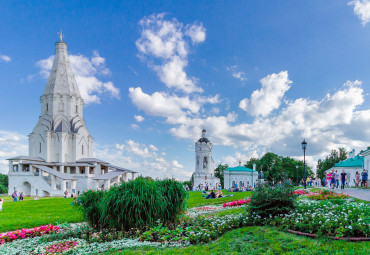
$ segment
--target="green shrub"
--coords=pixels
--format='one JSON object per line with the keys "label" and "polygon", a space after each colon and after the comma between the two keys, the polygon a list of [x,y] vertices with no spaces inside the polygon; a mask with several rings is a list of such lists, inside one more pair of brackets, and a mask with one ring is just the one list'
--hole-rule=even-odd
{"label": "green shrub", "polygon": [[273,187],[269,185],[265,185],[258,188],[252,193],[251,200],[249,204],[248,209],[249,213],[252,218],[256,216],[262,218],[272,217],[278,215],[283,215],[287,214],[292,211],[295,207],[295,201],[296,195],[293,195],[294,187],[287,183],[286,183]]}
{"label": "green shrub", "polygon": [[7,194],[8,192],[8,188],[5,186],[1,184],[0,185],[0,194]]}
{"label": "green shrub", "polygon": [[150,179],[140,177],[128,182],[124,182],[119,186],[113,187],[107,191],[96,192],[90,191],[85,193],[79,197],[79,203],[76,205],[81,208],[84,214],[86,219],[92,227],[99,229],[105,228],[128,231],[133,228],[138,229],[142,229],[153,226],[159,220],[165,224],[170,224],[176,222],[180,215],[186,208],[186,192],[183,188],[181,183],[172,180],[154,181]]}

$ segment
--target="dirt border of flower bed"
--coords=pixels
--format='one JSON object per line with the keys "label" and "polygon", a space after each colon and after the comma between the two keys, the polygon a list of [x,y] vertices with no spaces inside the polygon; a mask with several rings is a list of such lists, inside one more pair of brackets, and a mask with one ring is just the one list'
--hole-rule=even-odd
{"label": "dirt border of flower bed", "polygon": [[[370,241],[370,238],[366,237],[340,237],[326,236],[328,237],[335,240],[343,240],[353,242]],[[297,231],[292,230],[288,229],[287,231],[290,233],[294,234],[308,237],[313,238],[317,238],[317,235],[315,234],[308,233]]]}

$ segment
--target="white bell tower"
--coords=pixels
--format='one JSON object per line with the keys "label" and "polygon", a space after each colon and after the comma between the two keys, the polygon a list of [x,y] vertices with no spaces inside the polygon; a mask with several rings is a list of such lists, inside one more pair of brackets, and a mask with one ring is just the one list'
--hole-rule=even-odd
{"label": "white bell tower", "polygon": [[210,190],[212,189],[216,189],[218,184],[220,180],[214,176],[214,161],[212,155],[212,150],[213,146],[211,142],[207,139],[206,135],[206,131],[204,128],[202,131],[202,136],[195,144],[195,162],[194,185],[194,189],[198,189],[200,184],[203,184],[203,188],[208,184]]}

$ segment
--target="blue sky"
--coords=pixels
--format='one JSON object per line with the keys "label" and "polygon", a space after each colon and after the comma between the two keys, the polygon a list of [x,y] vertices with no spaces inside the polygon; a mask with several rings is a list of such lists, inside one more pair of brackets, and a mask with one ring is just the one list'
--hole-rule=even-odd
{"label": "blue sky", "polygon": [[0,12],[0,172],[7,172],[6,158],[21,154],[28,154],[27,136],[36,124],[40,111],[39,98],[43,91],[58,36],[57,32],[62,28],[78,84],[86,102],[84,116],[90,132],[95,139],[95,156],[154,177],[171,176],[186,180],[194,170],[194,141],[200,137],[200,130],[205,127],[214,146],[214,161],[234,165],[240,160],[246,161],[253,157],[259,157],[268,151],[287,156],[302,157],[300,142],[305,138],[308,142],[308,161],[313,167],[316,160],[339,146],[359,150],[370,145],[370,71],[370,1],[291,1],[162,1],[158,3],[151,1],[36,1],[3,1]]}

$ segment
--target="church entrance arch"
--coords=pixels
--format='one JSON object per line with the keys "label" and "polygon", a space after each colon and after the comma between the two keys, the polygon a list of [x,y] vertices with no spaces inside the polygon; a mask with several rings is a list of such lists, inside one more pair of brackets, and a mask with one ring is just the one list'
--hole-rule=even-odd
{"label": "church entrance arch", "polygon": [[29,182],[25,181],[21,186],[21,190],[20,188],[19,192],[23,192],[24,194],[24,196],[31,196],[31,186]]}

